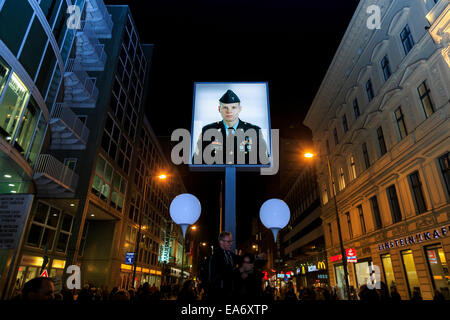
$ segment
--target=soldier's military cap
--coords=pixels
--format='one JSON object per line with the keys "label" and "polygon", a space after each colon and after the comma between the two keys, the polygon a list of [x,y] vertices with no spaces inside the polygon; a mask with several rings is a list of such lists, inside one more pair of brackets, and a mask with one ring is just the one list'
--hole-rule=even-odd
{"label": "soldier's military cap", "polygon": [[240,100],[238,96],[231,90],[229,89],[219,100],[220,102],[225,103],[236,103],[240,102]]}

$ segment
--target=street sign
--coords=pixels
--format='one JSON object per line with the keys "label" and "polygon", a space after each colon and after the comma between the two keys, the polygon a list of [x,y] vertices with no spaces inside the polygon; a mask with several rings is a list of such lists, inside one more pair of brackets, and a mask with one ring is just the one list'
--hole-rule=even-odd
{"label": "street sign", "polygon": [[133,252],[126,252],[125,263],[125,264],[132,265],[134,264],[134,257],[135,253]]}
{"label": "street sign", "polygon": [[48,278],[48,273],[46,269],[43,269],[45,270],[41,273],[40,277],[44,277]]}
{"label": "street sign", "polygon": [[357,261],[356,250],[353,248],[349,248],[345,249],[346,252],[347,262],[351,262],[356,263]]}

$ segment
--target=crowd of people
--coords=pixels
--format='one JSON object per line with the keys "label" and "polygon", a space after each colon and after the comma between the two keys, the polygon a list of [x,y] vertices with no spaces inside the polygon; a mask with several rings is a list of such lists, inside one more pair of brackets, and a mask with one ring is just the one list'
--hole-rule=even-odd
{"label": "crowd of people", "polygon": [[[255,301],[267,303],[279,300],[288,301],[339,300],[341,296],[337,287],[300,287],[295,290],[293,282],[289,282],[283,286],[279,290],[269,285],[263,289],[263,274],[262,269],[267,262],[264,254],[256,256],[250,253],[238,255],[231,251],[233,241],[231,233],[223,232],[219,236],[219,248],[205,261],[200,270],[200,281],[186,280],[181,287],[176,284],[163,284],[160,289],[154,284],[144,283],[136,289],[132,288],[126,290],[115,287],[110,291],[105,287],[95,287],[91,285],[86,285],[80,290],[70,290],[66,288],[55,294],[54,284],[51,278],[40,277],[32,279],[25,284],[20,294],[12,299],[17,300],[29,301],[44,300],[56,300],[86,302],[103,301],[156,302],[162,300],[177,300],[184,303],[197,301],[220,302],[234,300],[242,302]],[[362,284],[357,293],[354,287],[350,287],[349,300],[375,301],[398,301],[402,299],[394,286],[389,289],[386,283],[380,282],[380,286],[375,289]],[[422,300],[419,288],[414,288],[411,300],[418,301]],[[445,300],[444,295],[436,289],[433,300]]]}

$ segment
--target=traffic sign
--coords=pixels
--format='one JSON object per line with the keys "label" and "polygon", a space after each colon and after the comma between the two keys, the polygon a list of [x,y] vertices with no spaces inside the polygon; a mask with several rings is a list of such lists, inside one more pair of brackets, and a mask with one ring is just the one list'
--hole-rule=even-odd
{"label": "traffic sign", "polygon": [[46,269],[43,269],[45,270],[41,273],[40,277],[47,277],[48,279],[48,273]]}
{"label": "traffic sign", "polygon": [[125,263],[125,264],[132,265],[134,264],[134,257],[135,253],[133,252],[126,252]]}

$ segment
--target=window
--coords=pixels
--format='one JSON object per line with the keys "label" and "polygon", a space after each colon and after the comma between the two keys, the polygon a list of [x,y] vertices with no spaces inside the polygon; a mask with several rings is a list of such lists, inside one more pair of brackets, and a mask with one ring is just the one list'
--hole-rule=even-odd
{"label": "window", "polygon": [[351,213],[347,212],[345,214],[347,222],[348,229],[349,235],[349,239],[352,239],[353,238],[353,234],[351,220],[350,214]]}
{"label": "window", "polygon": [[73,171],[74,171],[77,163],[77,160],[79,159],[75,158],[65,158],[64,161],[64,166],[65,166]]}
{"label": "window", "polygon": [[348,126],[346,114],[344,114],[342,120],[343,127],[345,134],[348,130]]}
{"label": "window", "polygon": [[400,34],[400,36],[403,46],[405,53],[406,56],[410,51],[414,45],[414,41],[409,27],[410,26],[406,25]]}
{"label": "window", "polygon": [[121,175],[116,172],[114,175],[113,181],[113,185],[110,204],[113,207],[120,211],[122,210],[124,201],[124,197],[126,189],[127,182],[126,181]]}
{"label": "window", "polygon": [[374,225],[376,230],[380,229],[382,226],[381,216],[378,204],[377,198],[378,197],[374,196],[370,198],[370,202],[374,220]]}
{"label": "window", "polygon": [[40,109],[39,107],[33,98],[31,98],[26,109],[21,117],[23,119],[19,123],[19,127],[17,135],[15,139],[14,146],[19,152],[20,154],[24,156],[28,149],[31,143],[32,139],[39,117],[40,113]]}
{"label": "window", "polygon": [[322,196],[323,203],[324,205],[328,203],[328,197],[327,188],[325,187],[323,191]]}
{"label": "window", "polygon": [[408,289],[410,297],[412,297],[414,291],[419,291],[420,294],[420,287],[417,272],[415,266],[412,250],[406,250],[401,252],[404,269],[405,272],[408,285]]}
{"label": "window", "polygon": [[442,175],[446,186],[448,195],[450,196],[450,152],[447,152],[447,153],[439,158],[439,163],[441,170]]}
{"label": "window", "polygon": [[118,126],[109,113],[106,120],[104,132],[101,143],[102,148],[106,151],[109,156],[114,160],[116,159],[118,148],[120,136],[121,135],[120,130]]}
{"label": "window", "polygon": [[361,205],[358,205],[357,207],[360,219],[361,229],[362,234],[365,234],[366,232],[366,227],[364,217],[363,210]]}
{"label": "window", "polygon": [[377,128],[377,137],[379,145],[380,151],[380,155],[383,156],[387,151],[386,145],[385,142],[383,131],[381,126]]}
{"label": "window", "polygon": [[357,176],[356,171],[356,166],[354,156],[351,156],[350,159],[350,165],[351,171],[350,169],[351,175],[351,180],[356,179]]}
{"label": "window", "polygon": [[388,80],[392,74],[389,60],[386,54],[381,61],[381,65],[385,81],[386,80]]}
{"label": "window", "polygon": [[94,194],[106,202],[109,196],[110,192],[113,173],[113,169],[111,165],[107,162],[99,155],[96,165],[96,169],[91,191]]}
{"label": "window", "polygon": [[57,243],[56,247],[56,251],[62,252],[65,253],[67,249],[68,242],[71,235],[71,230],[73,221],[73,217],[71,215],[67,214],[64,213],[63,215],[61,227],[59,234]]}
{"label": "window", "polygon": [[367,144],[363,142],[362,147],[363,156],[365,164],[365,168],[368,169],[370,166],[370,161],[367,148]]}
{"label": "window", "polygon": [[346,186],[345,182],[345,178],[343,168],[340,168],[339,173],[339,183],[340,191],[342,191],[345,187]]}
{"label": "window", "polygon": [[14,135],[18,126],[22,115],[23,109],[28,99],[29,91],[15,73],[13,73],[5,92],[4,93],[3,99],[0,103],[0,135],[4,137],[8,141],[12,141]]}
{"label": "window", "polygon": [[11,68],[4,61],[4,60],[0,58],[0,98],[2,94],[5,87],[10,74]]}
{"label": "window", "polygon": [[396,185],[392,185],[387,188],[387,192],[391,211],[393,222],[394,223],[396,223],[402,220],[402,217],[400,208],[396,191],[395,186]]}
{"label": "window", "polygon": [[[31,226],[30,227],[27,239],[27,244],[36,247],[43,249],[47,246],[47,250],[52,251],[54,243],[56,232],[59,224],[60,218],[63,215],[60,209],[51,206],[43,202],[38,201]],[[62,228],[63,231],[67,231],[63,237],[64,239],[58,241],[57,250],[61,252],[60,248],[63,246],[62,242],[65,241],[64,245],[66,246],[70,235],[70,230],[67,230],[68,223],[64,222]],[[70,220],[73,217],[64,214],[64,219],[69,219],[65,216],[68,216]]]}
{"label": "window", "polygon": [[430,90],[425,79],[418,88],[418,92],[426,118],[430,117],[434,112],[434,109],[430,94]]}
{"label": "window", "polygon": [[86,220],[84,225],[81,239],[80,243],[79,252],[79,256],[83,256],[86,242],[89,225],[89,224],[88,220]]}
{"label": "window", "polygon": [[404,119],[404,116],[402,112],[401,107],[398,107],[394,112],[397,124],[398,132],[399,130],[400,139],[402,139],[407,136],[408,133],[407,130]]}
{"label": "window", "polygon": [[390,288],[395,285],[395,279],[390,254],[386,254],[381,256],[382,265],[384,273],[385,282],[389,289]]}
{"label": "window", "polygon": [[130,166],[131,161],[132,149],[131,143],[129,143],[127,139],[123,136],[122,135],[120,146],[120,150],[118,158],[118,163],[120,167],[124,170],[124,172],[128,174]]}
{"label": "window", "polygon": [[329,234],[330,238],[330,243],[332,247],[333,245],[333,235],[332,230],[331,223],[328,223]]}
{"label": "window", "polygon": [[427,211],[426,205],[423,193],[422,185],[418,171],[416,171],[409,175],[409,177],[412,191],[416,208],[416,212],[418,213],[422,213],[426,211]]}
{"label": "window", "polygon": [[370,78],[366,83],[366,91],[369,103],[374,97],[374,93],[372,83]]}
{"label": "window", "polygon": [[339,144],[338,136],[337,131],[337,130],[335,127],[333,132],[335,145]]}
{"label": "window", "polygon": [[360,111],[358,102],[356,98],[353,101],[353,107],[355,118],[356,120],[360,115]]}
{"label": "window", "polygon": [[429,269],[432,277],[434,289],[440,291],[444,296],[447,300],[450,299],[450,283],[447,281],[450,277],[449,271],[443,248],[439,244],[434,246],[430,246],[425,248]]}

